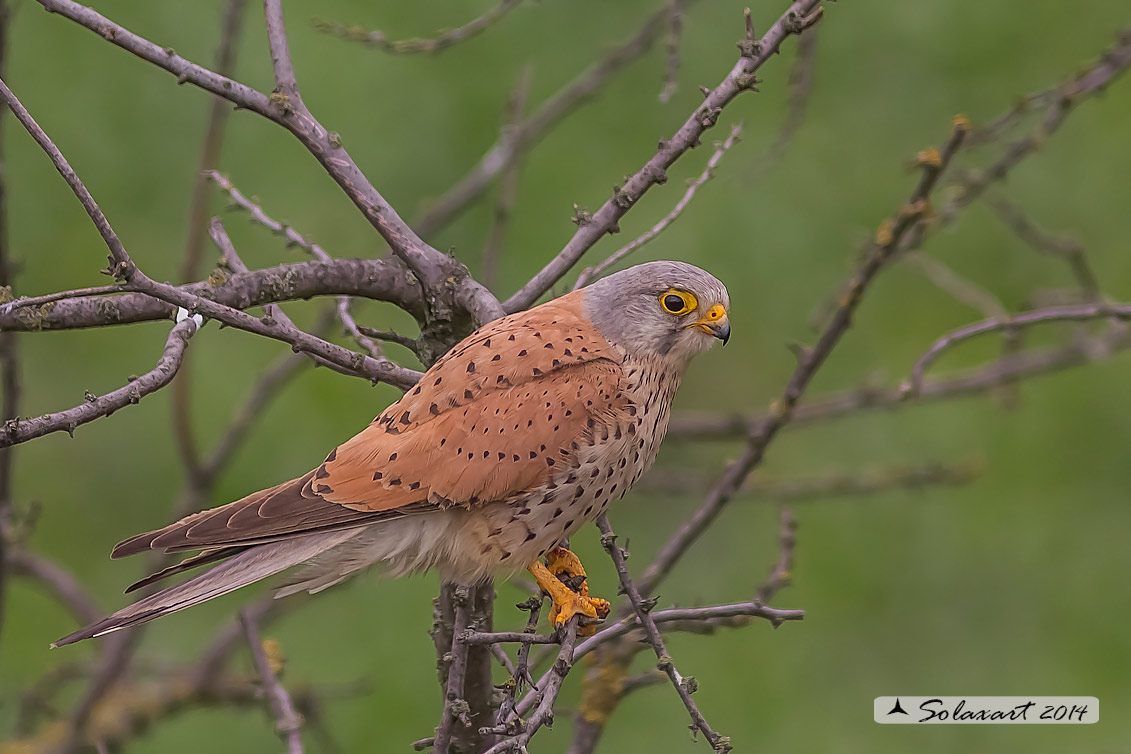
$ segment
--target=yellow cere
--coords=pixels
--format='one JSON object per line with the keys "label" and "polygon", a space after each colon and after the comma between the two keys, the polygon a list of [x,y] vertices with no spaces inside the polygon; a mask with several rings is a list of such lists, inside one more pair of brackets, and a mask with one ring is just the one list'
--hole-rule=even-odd
{"label": "yellow cere", "polygon": [[720,304],[716,304],[709,310],[708,310],[703,318],[709,322],[716,322],[727,317],[726,309]]}
{"label": "yellow cere", "polygon": [[660,305],[667,313],[678,316],[684,315],[693,311],[697,308],[698,304],[697,298],[691,293],[674,289],[670,289],[659,296]]}

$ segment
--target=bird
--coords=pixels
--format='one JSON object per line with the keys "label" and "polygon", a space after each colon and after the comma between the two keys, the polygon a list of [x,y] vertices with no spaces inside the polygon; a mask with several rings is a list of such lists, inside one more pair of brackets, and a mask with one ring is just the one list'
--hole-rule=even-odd
{"label": "bird", "polygon": [[528,570],[551,599],[550,621],[558,627],[575,616],[589,632],[609,613],[609,602],[589,595],[585,568],[566,545],[571,535],[623,497],[652,465],[668,425],[672,400],[691,358],[730,336],[728,289],[702,268],[679,261],[654,261],[633,266],[530,309],[504,316],[479,328],[436,361],[409,390],[355,436],[331,451],[315,469],[297,478],[122,541],[112,549],[112,559],[153,551],[169,554],[199,552],[132,585],[126,593],[205,564],[212,568],[142,599],[53,643],[57,647],[131,627],[185,609],[300,565],[275,593],[279,597],[303,591],[317,593],[373,566],[391,578],[435,569],[446,583],[473,585]]}

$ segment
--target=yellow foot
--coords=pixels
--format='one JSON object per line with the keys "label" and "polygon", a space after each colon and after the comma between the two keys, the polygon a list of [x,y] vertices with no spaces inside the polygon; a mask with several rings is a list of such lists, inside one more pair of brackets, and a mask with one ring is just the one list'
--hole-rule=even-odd
{"label": "yellow foot", "polygon": [[555,548],[546,555],[546,566],[537,560],[529,569],[539,585],[553,599],[549,617],[555,627],[563,625],[576,615],[580,615],[578,636],[589,636],[596,632],[596,624],[608,616],[611,606],[607,600],[590,597],[585,570],[577,556],[566,548]]}

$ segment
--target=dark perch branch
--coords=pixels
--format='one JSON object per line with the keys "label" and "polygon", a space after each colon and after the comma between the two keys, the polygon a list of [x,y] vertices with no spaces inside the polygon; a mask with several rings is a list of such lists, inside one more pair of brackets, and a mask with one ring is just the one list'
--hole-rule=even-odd
{"label": "dark perch branch", "polygon": [[[468,590],[451,584],[444,585],[434,604],[434,621],[432,636],[438,659],[439,678],[444,697],[444,708],[436,736],[445,735],[449,743],[448,748],[435,746],[435,754],[446,754],[458,752],[479,752],[490,745],[491,735],[480,731],[494,717],[492,702],[494,688],[491,683],[492,654],[488,645],[469,645],[456,640],[463,631],[459,625],[487,632],[492,631],[493,586],[489,583]],[[461,625],[459,612],[466,609],[466,618]],[[463,676],[452,679],[453,672]]]}
{"label": "dark perch branch", "polygon": [[188,341],[196,331],[197,325],[189,318],[174,326],[167,339],[163,353],[154,369],[132,380],[125,386],[101,396],[88,395],[85,402],[73,408],[28,419],[11,419],[0,430],[0,447],[15,445],[53,432],[66,431],[70,434],[78,427],[93,420],[110,415],[122,407],[136,403],[142,398],[167,385],[176,373],[184,354]]}
{"label": "dark perch branch", "polygon": [[443,30],[432,39],[412,38],[401,40],[391,40],[382,32],[378,30],[366,31],[356,26],[348,27],[342,24],[315,20],[312,25],[318,30],[338,37],[346,41],[360,43],[368,47],[392,54],[438,53],[458,43],[474,37],[480,34],[520,4],[521,0],[500,0],[481,15],[458,27]]}
{"label": "dark perch branch", "polygon": [[698,145],[704,132],[715,125],[722,110],[742,92],[753,89],[757,82],[755,74],[790,34],[799,34],[818,21],[821,15],[821,0],[796,0],[758,42],[750,38],[740,45],[741,55],[731,70],[670,139],[661,140],[658,151],[621,186],[615,187],[613,194],[596,212],[583,214],[579,211],[577,218],[578,229],[562,250],[525,285],[502,304],[507,312],[522,310],[530,306],[564,276],[583,254],[606,234],[617,232],[619,219],[634,206],[650,188],[666,181],[666,170],[687,151]]}
{"label": "dark perch branch", "polygon": [[[506,685],[504,699],[496,715],[495,722],[497,727],[509,724],[512,719],[520,719],[515,715],[516,701],[524,683],[533,686],[534,682],[530,672],[530,643],[521,643],[517,653],[517,658],[510,682]],[[525,635],[534,635],[538,625],[544,598],[540,591],[522,604],[517,605],[518,608],[528,610],[529,614],[524,632]]]}
{"label": "dark perch branch", "polygon": [[464,728],[470,728],[472,724],[468,716],[467,703],[462,697],[466,678],[468,651],[468,644],[460,640],[461,635],[469,629],[470,622],[468,604],[471,600],[470,587],[458,587],[455,592],[455,615],[453,623],[453,640],[449,650],[443,709],[440,724],[436,730],[434,749],[439,754],[447,754],[452,740],[453,730],[457,722]]}
{"label": "dark perch branch", "polygon": [[[627,673],[640,647],[639,643],[626,639],[601,647],[587,674],[573,737],[567,754],[591,754],[596,748],[603,734],[609,718],[626,696],[634,691],[668,681],[666,670],[653,670],[631,677]],[[757,590],[751,604],[649,612],[656,624],[670,623],[673,629],[710,633],[713,629],[726,625],[741,626],[745,620],[743,608],[763,606],[781,589],[789,584],[794,554],[796,522],[787,507],[783,506],[780,516],[779,543],[779,557],[768,579]],[[639,616],[633,615],[635,622],[639,624]],[[697,688],[697,683],[687,682]]]}
{"label": "dark perch branch", "polygon": [[301,736],[302,718],[296,709],[289,694],[279,681],[268,657],[253,615],[245,610],[240,613],[240,618],[250,651],[276,722],[276,731],[286,744],[288,754],[302,754],[304,749]]}

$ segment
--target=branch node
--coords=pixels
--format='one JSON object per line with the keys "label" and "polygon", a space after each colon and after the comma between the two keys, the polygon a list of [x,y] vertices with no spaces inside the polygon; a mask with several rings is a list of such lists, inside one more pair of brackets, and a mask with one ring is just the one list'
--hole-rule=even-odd
{"label": "branch node", "polygon": [[580,228],[589,225],[592,221],[592,214],[586,209],[580,207],[576,203],[572,206],[574,211],[570,221]]}

